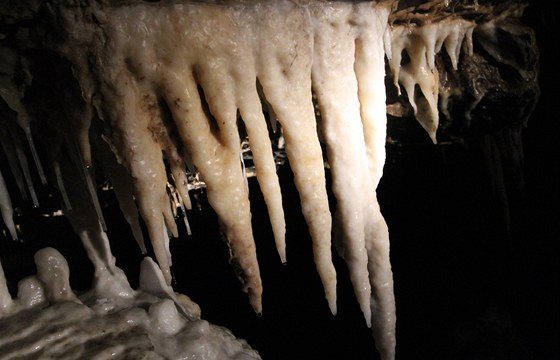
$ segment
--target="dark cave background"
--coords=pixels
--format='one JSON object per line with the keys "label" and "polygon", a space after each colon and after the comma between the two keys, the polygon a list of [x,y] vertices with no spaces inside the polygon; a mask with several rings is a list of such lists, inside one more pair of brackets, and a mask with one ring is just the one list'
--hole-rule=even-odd
{"label": "dark cave background", "polygon": [[[524,173],[524,190],[509,192],[510,230],[508,235],[498,203],[489,186],[491,179],[476,139],[466,144],[444,145],[387,145],[387,160],[378,193],[382,211],[389,225],[397,307],[397,359],[560,359],[559,339],[558,244],[560,237],[559,168],[560,110],[557,62],[559,47],[552,34],[558,25],[558,13],[536,0],[526,9],[522,21],[535,30],[540,50],[540,99],[523,133]],[[282,266],[277,255],[265,207],[255,179],[250,179],[254,231],[264,288],[263,313],[260,318],[253,312],[228,262],[228,250],[219,235],[217,220],[203,193],[196,193],[202,209],[190,211],[188,215],[193,235],[187,236],[184,227],[180,238],[171,240],[176,291],[185,293],[200,305],[204,319],[231,329],[236,336],[243,338],[266,359],[377,359],[372,337],[355,300],[344,262],[335,254],[334,259],[338,274],[338,316],[330,314],[312,258],[310,240],[288,166],[283,166],[279,172],[286,214],[288,265]],[[0,241],[0,253],[6,274],[13,286],[24,276],[34,273],[31,253],[45,246],[54,246],[66,257],[71,268],[71,283],[76,290],[88,289],[93,271],[77,237],[63,217],[45,218],[31,208],[20,219],[24,243]],[[109,237],[118,265],[124,269],[133,285],[137,282],[141,255],[110,192],[104,192],[101,197],[109,224]],[[46,194],[42,204],[52,202]]]}

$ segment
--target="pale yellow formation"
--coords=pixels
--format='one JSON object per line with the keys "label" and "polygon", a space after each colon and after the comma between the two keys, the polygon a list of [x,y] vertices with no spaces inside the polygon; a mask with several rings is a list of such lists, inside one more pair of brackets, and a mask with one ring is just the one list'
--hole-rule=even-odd
{"label": "pale yellow formation", "polygon": [[[300,194],[303,215],[307,222],[312,239],[315,263],[324,287],[326,297],[332,312],[336,314],[336,273],[331,260],[331,220],[325,183],[323,159],[317,132],[316,123],[311,94],[311,70],[313,55],[313,23],[307,8],[298,7],[287,2],[279,6],[273,6],[262,14],[264,18],[259,21],[255,31],[259,36],[256,44],[259,56],[257,76],[263,87],[264,95],[273,108],[284,131],[287,155],[294,174],[295,184]],[[282,30],[282,36],[275,35]]]}
{"label": "pale yellow formation", "polygon": [[358,97],[358,80],[354,71],[356,34],[357,28],[350,23],[354,16],[353,8],[340,4],[337,6],[317,8],[314,16],[325,19],[328,26],[321,26],[316,30],[315,49],[324,56],[314,58],[313,73],[313,85],[317,98],[321,114],[322,134],[327,145],[328,159],[333,181],[333,191],[337,201],[336,220],[337,232],[341,238],[342,246],[342,255],[348,263],[351,279],[360,305],[369,327],[371,319],[370,302],[371,291],[367,266],[367,255],[365,247],[364,209],[363,192],[370,188],[364,134],[360,114],[360,105]]}
{"label": "pale yellow formation", "polygon": [[336,218],[337,232],[341,238],[341,254],[347,262],[355,291],[368,325],[373,324],[377,347],[383,359],[394,358],[395,338],[395,311],[391,268],[389,260],[389,242],[387,229],[380,212],[375,190],[382,173],[385,155],[384,151],[386,127],[384,77],[384,59],[383,38],[389,13],[388,9],[369,7],[365,4],[358,4],[353,10],[340,4],[332,7],[322,7],[317,17],[325,18],[328,25],[316,30],[316,52],[323,55],[314,59],[313,84],[321,112],[322,133],[327,145],[329,163],[333,179],[333,192],[337,199],[337,209]]}
{"label": "pale yellow formation", "polygon": [[[116,272],[100,213],[92,195],[92,187],[79,186],[80,180],[91,181],[91,149],[113,184],[120,206],[141,248],[145,251],[135,206],[145,222],[158,264],[168,285],[172,280],[169,235],[178,236],[167,184],[172,182],[186,208],[190,208],[186,167],[196,171],[205,182],[209,202],[216,212],[230,250],[231,260],[256,312],[261,313],[262,286],[252,229],[249,196],[241,155],[239,123],[244,125],[252,151],[257,178],[267,206],[280,260],[285,263],[289,258],[285,243],[285,224],[282,200],[265,112],[274,131],[282,131],[288,157],[312,241],[315,262],[331,312],[336,313],[336,272],[332,262],[332,216],[329,209],[324,163],[328,160],[337,204],[334,233],[338,236],[339,249],[350,270],[351,281],[368,326],[372,325],[377,347],[384,360],[394,359],[395,340],[395,310],[387,228],[380,211],[375,191],[383,171],[386,125],[384,75],[384,42],[390,34],[386,30],[389,12],[386,2],[297,2],[285,0],[227,3],[143,3],[95,8],[95,21],[76,9],[60,9],[70,37],[59,49],[74,65],[85,105],[78,115],[77,128],[70,131],[75,152],[72,164],[57,163],[56,179],[66,204],[65,211],[95,265],[98,279],[105,272]],[[83,130],[91,125],[102,135],[90,144]],[[418,77],[418,71],[406,68],[399,73]],[[434,76],[418,81],[434,87]],[[315,115],[315,100],[320,111],[320,119]],[[93,111],[100,121],[90,122]],[[328,151],[325,160],[321,140]]]}
{"label": "pale yellow formation", "polygon": [[[229,330],[211,324],[201,319],[199,306],[185,295],[176,293],[167,285],[159,267],[148,257],[144,258],[140,266],[139,288],[133,291],[123,272],[115,267],[112,272],[107,269],[98,273],[92,284],[92,289],[78,297],[69,286],[70,275],[67,262],[59,252],[52,248],[45,248],[38,251],[34,258],[38,274],[27,277],[18,282],[17,296],[13,298],[7,290],[7,283],[0,263],[0,347],[3,359],[29,358],[36,359],[42,358],[71,360],[78,359],[190,359],[213,360],[240,359],[260,359],[259,354],[250,348],[244,340],[236,339]],[[95,268],[102,268],[103,264],[94,263]]]}
{"label": "pale yellow formation", "polygon": [[[390,50],[387,54],[395,83],[400,92],[400,84],[406,90],[409,101],[419,122],[428,133],[433,142],[437,143],[436,134],[439,123],[438,103],[439,95],[439,73],[435,65],[435,55],[444,47],[451,61],[453,68],[456,70],[462,46],[466,46],[467,54],[472,53],[472,32],[476,23],[461,18],[449,17],[442,20],[418,26],[414,24],[395,25],[390,28],[392,41]],[[403,61],[403,51],[408,57],[407,61]],[[415,90],[418,85],[420,91]]]}

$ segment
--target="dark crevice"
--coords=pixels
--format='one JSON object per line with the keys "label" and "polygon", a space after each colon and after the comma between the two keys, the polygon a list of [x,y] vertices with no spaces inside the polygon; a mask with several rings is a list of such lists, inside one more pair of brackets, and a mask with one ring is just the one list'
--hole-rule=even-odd
{"label": "dark crevice", "polygon": [[272,105],[266,98],[265,91],[264,93],[264,88],[257,77],[256,84],[257,92],[261,101],[261,105],[265,119],[266,119],[267,127],[269,134],[271,138],[275,137],[274,133],[279,131],[280,127],[280,124],[277,120],[274,128],[271,121],[271,117],[276,117],[276,115]]}
{"label": "dark crevice", "polygon": [[199,95],[202,109],[208,122],[211,132],[218,141],[220,138],[219,134],[220,130],[218,123],[216,119],[212,114],[210,110],[208,102],[207,102],[203,87],[199,84],[197,84],[197,88]]}

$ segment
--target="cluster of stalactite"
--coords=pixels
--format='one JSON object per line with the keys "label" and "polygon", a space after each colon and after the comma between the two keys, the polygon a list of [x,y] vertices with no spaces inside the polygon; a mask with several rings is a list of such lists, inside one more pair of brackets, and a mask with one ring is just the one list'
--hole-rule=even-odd
{"label": "cluster of stalactite", "polygon": [[[276,169],[281,161],[275,152],[284,146],[313,242],[314,258],[331,311],[336,314],[336,272],[331,260],[331,234],[336,235],[338,253],[346,260],[357,298],[383,359],[395,357],[395,308],[389,252],[389,235],[377,201],[376,190],[384,168],[387,119],[416,119],[433,143],[462,140],[473,131],[505,125],[488,119],[472,120],[491,99],[492,103],[518,96],[525,100],[515,122],[524,123],[538,96],[534,35],[517,21],[525,5],[517,2],[418,1],[340,2],[310,1],[149,2],[145,1],[79,1],[25,2],[10,8],[0,8],[3,19],[0,53],[0,137],[10,184],[15,184],[15,196],[0,173],[0,207],[9,238],[18,239],[12,200],[22,200],[40,206],[37,188],[51,183],[59,193],[62,208],[97,269],[115,268],[106,233],[107,227],[97,195],[96,174],[103,173],[109,180],[123,214],[144,254],[146,235],[167,283],[171,282],[170,236],[178,237],[176,218],[182,216],[188,227],[187,212],[191,207],[189,191],[204,184],[230,249],[231,261],[255,311],[261,313],[262,286],[252,231],[247,176],[255,175],[265,199],[281,264],[286,262],[284,209]],[[325,182],[325,162],[331,173],[337,212],[331,216]],[[406,135],[389,130],[390,143],[407,143]],[[254,165],[249,175],[243,162],[250,157]],[[142,233],[140,221],[146,223],[147,235]],[[505,137],[514,144],[520,137]],[[513,160],[519,154],[509,151]]]}

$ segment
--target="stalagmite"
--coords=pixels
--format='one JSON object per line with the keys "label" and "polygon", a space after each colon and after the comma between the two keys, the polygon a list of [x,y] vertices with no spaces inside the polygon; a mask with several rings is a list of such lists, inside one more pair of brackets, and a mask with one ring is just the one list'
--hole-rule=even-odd
{"label": "stalagmite", "polygon": [[21,357],[38,358],[89,358],[103,359],[112,358],[160,359],[198,358],[203,359],[260,359],[259,355],[242,340],[237,339],[228,331],[200,319],[200,309],[187,296],[175,293],[166,284],[160,269],[149,257],[141,263],[140,286],[137,290],[131,290],[121,270],[95,279],[92,291],[77,297],[69,287],[69,269],[66,261],[59,252],[52,248],[43,248],[35,256],[37,273],[20,281],[16,298],[12,299],[6,288],[6,283],[1,264],[0,266],[0,351],[5,359]]}
{"label": "stalagmite", "polygon": [[11,295],[8,288],[7,283],[4,272],[4,270],[0,262],[0,317],[8,313],[12,310],[13,302]]}
{"label": "stalagmite", "polygon": [[37,276],[39,280],[45,284],[46,296],[48,300],[52,302],[63,301],[79,301],[71,289],[69,279],[70,276],[68,264],[59,252],[52,248],[46,248],[39,251],[35,255],[35,262],[37,266]]}

